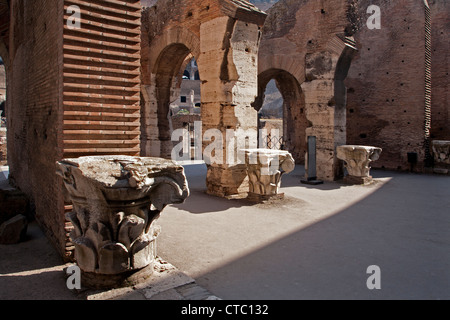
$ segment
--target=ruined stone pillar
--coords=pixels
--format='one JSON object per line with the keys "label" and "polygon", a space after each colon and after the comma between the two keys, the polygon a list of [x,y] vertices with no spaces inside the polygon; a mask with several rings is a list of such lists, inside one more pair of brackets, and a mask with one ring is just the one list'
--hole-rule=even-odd
{"label": "ruined stone pillar", "polygon": [[287,151],[267,149],[244,149],[249,179],[249,188],[248,199],[252,201],[259,202],[274,199],[284,199],[284,194],[280,193],[281,181],[282,175],[291,172],[295,169],[295,162],[291,154]]}
{"label": "ruined stone pillar", "polygon": [[[207,190],[209,194],[225,197],[248,193],[248,182],[245,163],[242,161],[233,163],[227,160],[231,151],[236,157],[239,149],[257,147],[257,131],[258,125],[257,112],[251,105],[257,94],[257,59],[260,36],[260,27],[256,24],[225,16],[203,23],[200,28],[201,52],[198,63],[202,77],[201,95],[202,99],[202,112],[203,132],[212,129],[218,129],[222,134],[223,161],[208,164],[207,183]],[[232,143],[227,144],[226,138],[227,130],[234,131],[235,137]],[[204,148],[212,142],[204,141]]]}
{"label": "ruined stone pillar", "polygon": [[123,156],[105,156],[103,157],[84,157],[76,159],[67,159],[57,163],[57,172],[62,177],[69,196],[73,204],[73,211],[66,216],[73,223],[74,229],[71,233],[71,239],[75,247],[75,259],[82,272],[82,286],[95,288],[116,287],[134,284],[150,276],[153,272],[153,265],[156,254],[156,240],[160,229],[153,224],[167,204],[183,202],[190,194],[183,168],[171,161],[157,158],[143,158]]}
{"label": "ruined stone pillar", "polygon": [[370,174],[370,163],[379,159],[382,149],[377,147],[365,146],[345,145],[337,147],[337,157],[345,162],[345,166],[348,172],[348,176],[344,177],[344,182],[351,184],[364,184],[366,185],[372,183],[373,180]]}

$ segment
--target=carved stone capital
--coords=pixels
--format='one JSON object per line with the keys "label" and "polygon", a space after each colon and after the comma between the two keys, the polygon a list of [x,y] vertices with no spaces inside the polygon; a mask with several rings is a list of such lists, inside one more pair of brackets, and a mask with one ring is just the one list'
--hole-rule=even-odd
{"label": "carved stone capital", "polygon": [[432,143],[432,148],[434,159],[436,165],[450,165],[450,141],[440,140],[434,140]]}
{"label": "carved stone capital", "polygon": [[73,204],[73,211],[66,216],[75,225],[70,237],[75,247],[75,258],[81,270],[86,274],[91,286],[117,286],[125,278],[140,270],[147,268],[151,274],[156,252],[155,242],[160,230],[153,223],[168,204],[181,203],[190,195],[183,167],[171,161],[157,158],[143,158],[123,156],[104,156],[102,157],[84,157],[76,159],[66,159],[57,163],[57,173],[62,177],[70,198]]}
{"label": "carved stone capital", "polygon": [[377,147],[367,146],[347,145],[337,147],[337,157],[345,162],[345,166],[348,172],[349,176],[346,177],[345,180],[350,183],[357,183],[368,184],[372,182],[372,178],[370,174],[370,163],[379,159],[382,149]]}
{"label": "carved stone capital", "polygon": [[249,200],[261,201],[273,198],[283,198],[284,195],[279,192],[281,185],[281,179],[283,174],[292,172],[295,168],[295,162],[291,154],[287,151],[264,149],[244,149],[247,169],[247,171],[249,178]]}

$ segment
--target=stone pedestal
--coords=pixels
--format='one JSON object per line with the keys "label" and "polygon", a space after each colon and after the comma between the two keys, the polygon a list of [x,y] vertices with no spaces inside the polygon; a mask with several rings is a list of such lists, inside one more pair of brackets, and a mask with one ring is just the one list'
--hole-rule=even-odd
{"label": "stone pedestal", "polygon": [[345,166],[348,172],[348,176],[344,177],[344,182],[350,184],[362,184],[366,185],[372,183],[373,179],[370,173],[370,162],[378,160],[383,149],[379,148],[370,146],[345,145],[337,147],[337,157],[345,162]]}
{"label": "stone pedestal", "polygon": [[292,172],[295,168],[295,162],[291,154],[286,151],[266,149],[244,149],[246,162],[247,171],[249,179],[249,188],[248,199],[252,201],[259,202],[274,199],[283,199],[284,195],[279,192],[281,185],[281,179],[283,174]]}
{"label": "stone pedestal", "polygon": [[123,156],[105,156],[103,157],[84,157],[76,159],[66,159],[57,163],[57,172],[63,178],[69,197],[73,204],[73,212],[67,214],[68,219],[73,223],[74,229],[71,233],[71,239],[75,247],[75,259],[82,272],[82,286],[94,288],[106,288],[132,285],[150,276],[153,272],[153,264],[156,254],[156,239],[160,230],[153,223],[168,204],[181,203],[188,197],[189,191],[183,168],[172,161],[156,158],[143,158]]}
{"label": "stone pedestal", "polygon": [[450,141],[440,140],[434,140],[432,143],[432,148],[434,160],[434,172],[440,174],[448,174],[450,171]]}

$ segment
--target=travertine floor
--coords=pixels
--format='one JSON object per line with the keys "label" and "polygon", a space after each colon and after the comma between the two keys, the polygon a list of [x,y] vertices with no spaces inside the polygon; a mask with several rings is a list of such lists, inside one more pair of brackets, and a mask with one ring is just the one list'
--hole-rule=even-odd
{"label": "travertine floor", "polygon": [[[168,207],[157,222],[163,227],[158,243],[158,255],[170,263],[174,277],[168,277],[168,282],[158,282],[160,286],[151,285],[133,290],[117,291],[104,294],[85,292],[76,294],[66,290],[64,266],[36,224],[31,224],[26,242],[13,246],[0,246],[0,299],[151,299],[204,299],[217,297],[227,299],[450,299],[450,176],[408,174],[374,170],[375,184],[371,186],[347,186],[338,182],[315,186],[301,185],[299,181],[303,174],[303,168],[299,167],[291,174],[283,177],[283,190],[286,195],[286,201],[258,206],[244,201],[219,199],[204,194],[205,169],[201,164],[186,167],[192,195],[185,204]],[[366,285],[368,277],[367,268],[375,264],[381,268],[381,290],[369,290]]]}

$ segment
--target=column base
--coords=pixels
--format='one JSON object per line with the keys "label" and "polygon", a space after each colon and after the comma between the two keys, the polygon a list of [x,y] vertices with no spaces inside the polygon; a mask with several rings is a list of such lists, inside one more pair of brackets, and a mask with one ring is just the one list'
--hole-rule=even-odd
{"label": "column base", "polygon": [[94,273],[87,272],[81,271],[81,283],[83,287],[91,289],[103,290],[106,289],[121,288],[133,286],[143,282],[150,278],[154,272],[154,263],[151,263],[150,265],[142,269],[129,271],[119,274],[113,275],[109,275]]}
{"label": "column base", "polygon": [[372,176],[366,177],[359,177],[347,175],[347,176],[344,177],[343,182],[347,184],[354,185],[369,185],[373,183],[373,181],[374,181]]}
{"label": "column base", "polygon": [[265,195],[257,194],[249,191],[247,199],[252,202],[262,203],[263,202],[278,200],[282,200],[285,198],[285,194],[283,193],[281,193],[273,195]]}

